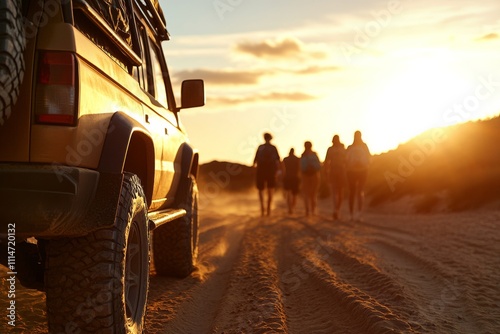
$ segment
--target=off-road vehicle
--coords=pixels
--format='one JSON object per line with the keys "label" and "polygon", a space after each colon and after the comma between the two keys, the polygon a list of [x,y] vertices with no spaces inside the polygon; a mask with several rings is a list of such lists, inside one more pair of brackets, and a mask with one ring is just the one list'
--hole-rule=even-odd
{"label": "off-road vehicle", "polygon": [[191,79],[182,82],[179,106],[176,102],[161,43],[169,39],[164,16],[157,0],[1,0],[0,8],[0,238],[2,242],[2,262],[25,286],[43,289],[46,293],[49,332],[135,333],[143,330],[150,270],[150,251],[157,274],[184,277],[192,271],[196,257],[198,237],[197,194],[198,153],[192,148],[179,118],[180,109],[204,106],[203,80]]}

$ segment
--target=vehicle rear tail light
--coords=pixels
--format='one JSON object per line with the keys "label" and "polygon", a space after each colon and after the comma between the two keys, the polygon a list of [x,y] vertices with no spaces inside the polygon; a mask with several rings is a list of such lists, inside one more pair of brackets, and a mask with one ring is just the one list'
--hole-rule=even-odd
{"label": "vehicle rear tail light", "polygon": [[36,84],[35,109],[35,116],[36,122],[40,124],[75,125],[77,118],[77,93],[76,80],[77,72],[76,59],[74,54],[69,52],[43,52],[39,55],[38,68],[38,75]]}

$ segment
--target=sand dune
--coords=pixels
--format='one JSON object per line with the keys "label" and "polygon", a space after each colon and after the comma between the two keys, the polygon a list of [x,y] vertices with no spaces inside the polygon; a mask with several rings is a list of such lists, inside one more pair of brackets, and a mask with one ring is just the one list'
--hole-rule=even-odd
{"label": "sand dune", "polygon": [[[225,198],[212,199],[202,207],[199,263],[195,272],[187,279],[181,280],[157,277],[152,270],[146,327],[146,333],[490,333],[500,333],[500,211],[478,211],[454,214],[413,215],[367,212],[364,222],[333,222],[330,218],[329,200],[322,201],[318,215],[310,218],[286,215],[281,199],[277,197],[275,213],[270,217],[259,218],[254,194],[251,198],[236,195]],[[43,294],[26,290],[17,298],[19,319],[17,329],[37,333],[46,332]],[[7,289],[4,278],[1,289]]]}

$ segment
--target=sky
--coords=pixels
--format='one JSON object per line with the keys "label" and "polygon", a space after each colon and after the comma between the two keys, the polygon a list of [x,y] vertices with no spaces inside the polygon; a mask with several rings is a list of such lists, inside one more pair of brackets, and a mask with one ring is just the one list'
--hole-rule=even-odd
{"label": "sky", "polygon": [[497,116],[500,111],[500,2],[496,0],[452,0],[432,1],[388,0],[316,1],[278,0],[160,0],[172,39],[163,45],[176,94],[180,93],[181,80],[199,78],[205,81],[206,107],[182,110],[180,115],[193,145],[199,150],[202,164],[214,160],[234,162],[251,165],[258,145],[263,142],[262,133],[271,132],[282,159],[293,146],[300,156],[305,140],[311,141],[316,152],[323,159],[335,133],[345,145],[351,145],[354,131],[360,130],[372,153],[378,154],[391,150],[428,129]]}

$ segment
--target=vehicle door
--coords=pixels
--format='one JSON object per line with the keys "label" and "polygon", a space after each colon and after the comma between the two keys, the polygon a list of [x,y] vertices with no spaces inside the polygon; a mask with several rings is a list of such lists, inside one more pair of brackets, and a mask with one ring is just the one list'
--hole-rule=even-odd
{"label": "vehicle door", "polygon": [[158,144],[161,143],[155,153],[155,186],[153,192],[153,198],[152,209],[157,209],[163,206],[170,205],[174,199],[176,184],[178,181],[176,175],[180,170],[180,157],[178,157],[179,149],[183,141],[183,135],[179,130],[176,116],[174,112],[168,109],[169,103],[169,94],[167,92],[168,72],[164,60],[162,51],[151,30],[147,30],[145,26],[140,26],[142,44],[145,52],[146,60],[145,72],[147,84],[147,91],[149,99],[146,103],[144,111],[148,130],[153,134]]}

